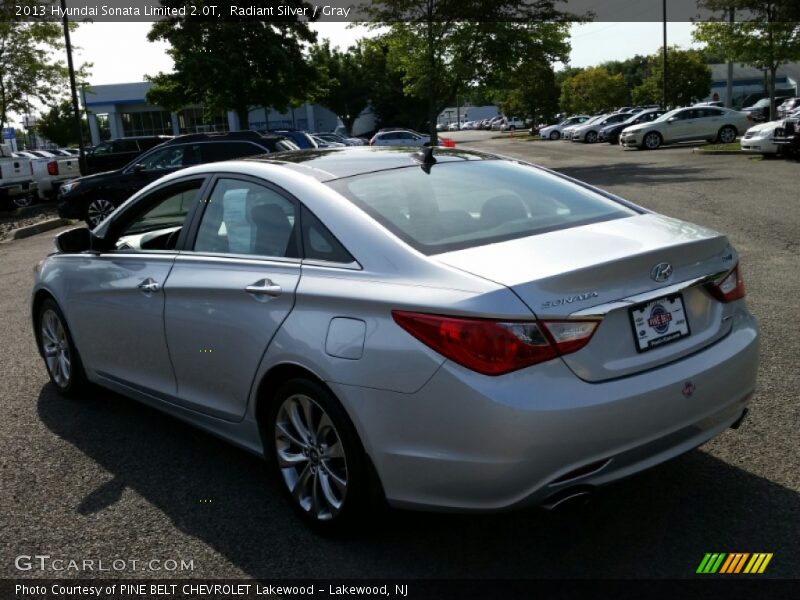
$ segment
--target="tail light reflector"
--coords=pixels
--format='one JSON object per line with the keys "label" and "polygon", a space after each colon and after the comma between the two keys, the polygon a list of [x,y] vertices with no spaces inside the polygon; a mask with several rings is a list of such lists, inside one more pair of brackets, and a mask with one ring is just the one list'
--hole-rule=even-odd
{"label": "tail light reflector", "polygon": [[392,311],[393,318],[400,326],[416,338],[447,358],[467,368],[486,375],[496,376],[549,360],[576,351],[588,343],[597,326],[598,321],[498,321],[486,319],[462,318],[440,315],[399,311]]}
{"label": "tail light reflector", "polygon": [[51,161],[47,163],[47,170],[49,175],[56,176],[59,174],[59,170],[58,163],[55,161]]}
{"label": "tail light reflector", "polygon": [[738,263],[720,282],[709,285],[707,289],[719,301],[725,303],[731,302],[745,297],[746,293],[745,285],[740,270]]}

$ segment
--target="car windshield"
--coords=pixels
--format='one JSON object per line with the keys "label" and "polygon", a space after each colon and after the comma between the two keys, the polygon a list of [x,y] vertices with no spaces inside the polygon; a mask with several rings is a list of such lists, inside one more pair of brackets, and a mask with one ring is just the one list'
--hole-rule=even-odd
{"label": "car windshield", "polygon": [[486,160],[479,161],[440,163],[428,170],[417,167],[402,168],[355,176],[327,183],[412,247],[428,255],[489,244],[602,221],[633,216],[636,212],[591,190],[543,170],[507,160]]}
{"label": "car windshield", "polygon": [[673,116],[677,115],[679,112],[683,110],[683,107],[681,107],[667,112],[660,117],[654,120],[653,122],[662,122],[667,120]]}

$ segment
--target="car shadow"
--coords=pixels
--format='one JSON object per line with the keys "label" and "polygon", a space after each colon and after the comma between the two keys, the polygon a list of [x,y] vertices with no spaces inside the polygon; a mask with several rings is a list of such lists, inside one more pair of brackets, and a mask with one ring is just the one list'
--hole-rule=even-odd
{"label": "car shadow", "polygon": [[689,183],[700,181],[722,181],[726,178],[714,176],[712,170],[695,166],[668,166],[658,163],[648,163],[644,162],[630,163],[615,162],[608,164],[581,166],[567,166],[556,169],[561,173],[587,183],[598,186],[620,184],[662,185],[666,184]]}
{"label": "car shadow", "polygon": [[[491,515],[441,514],[384,510],[365,529],[339,538],[322,537],[303,527],[283,499],[277,478],[266,476],[264,461],[157,411],[113,393],[98,390],[77,401],[63,400],[48,383],[38,395],[38,414],[46,427],[109,472],[112,479],[87,495],[74,509],[77,518],[97,513],[116,503],[125,489],[131,489],[165,514],[178,529],[200,540],[252,577],[420,578],[690,578],[706,552],[774,552],[768,576],[796,577],[800,556],[800,494],[721,461],[698,449],[638,476],[599,490],[590,505],[553,512],[531,509]],[[108,536],[108,524],[94,533],[97,519],[85,519],[88,535]]]}

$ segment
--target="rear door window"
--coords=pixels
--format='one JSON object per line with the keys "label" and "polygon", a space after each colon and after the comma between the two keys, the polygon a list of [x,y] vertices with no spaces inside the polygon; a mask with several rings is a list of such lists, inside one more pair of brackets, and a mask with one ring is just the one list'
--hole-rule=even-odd
{"label": "rear door window", "polygon": [[244,157],[268,153],[266,149],[248,142],[238,141],[229,141],[225,142],[217,142],[201,144],[201,153],[203,158],[203,162],[217,162],[227,160],[231,160]]}

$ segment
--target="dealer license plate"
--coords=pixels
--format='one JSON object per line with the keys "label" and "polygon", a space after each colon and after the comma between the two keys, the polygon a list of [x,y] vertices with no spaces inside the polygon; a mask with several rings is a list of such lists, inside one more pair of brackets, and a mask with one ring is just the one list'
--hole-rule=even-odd
{"label": "dealer license plate", "polygon": [[650,350],[690,335],[690,331],[682,298],[679,294],[657,299],[646,304],[629,309],[638,352],[642,352]]}

